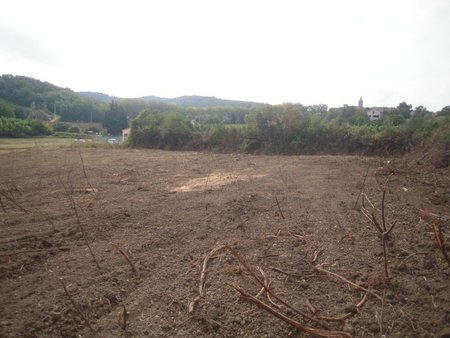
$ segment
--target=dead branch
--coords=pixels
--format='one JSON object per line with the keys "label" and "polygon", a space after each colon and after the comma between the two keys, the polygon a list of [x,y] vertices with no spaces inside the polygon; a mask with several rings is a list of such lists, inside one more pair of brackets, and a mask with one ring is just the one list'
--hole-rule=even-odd
{"label": "dead branch", "polygon": [[298,322],[290,318],[256,298],[251,295],[241,288],[237,283],[234,283],[229,285],[239,292],[245,300],[257,306],[273,315],[278,318],[302,331],[313,335],[317,337],[334,338],[348,337],[352,337],[351,335],[343,331],[334,331],[311,327]]}
{"label": "dead branch", "polygon": [[290,235],[295,238],[301,240],[306,240],[307,237],[309,237],[309,235],[304,235],[297,233],[293,231],[289,231],[289,235]]}
{"label": "dead branch", "polygon": [[122,304],[123,309],[122,314],[121,326],[122,330],[125,330],[127,325],[127,321],[129,313],[127,311],[125,305]]}
{"label": "dead branch", "polygon": [[281,216],[284,221],[285,219],[285,218],[280,206],[277,196],[275,196],[276,204],[278,208],[280,215]]}
{"label": "dead branch", "polygon": [[[29,212],[31,211],[25,208],[19,203],[16,200],[13,196],[8,196],[11,195],[11,192],[7,192],[0,189],[0,196],[4,197],[7,200],[14,205],[20,210],[27,213],[31,213]],[[3,203],[2,204],[3,206]]]}
{"label": "dead branch", "polygon": [[446,248],[445,238],[442,231],[441,227],[441,223],[449,220],[447,217],[436,214],[429,211],[417,208],[417,212],[420,217],[421,218],[428,223],[431,224],[434,233],[438,248],[440,249],[448,265],[450,266],[450,258]]}
{"label": "dead branch", "polygon": [[206,255],[204,260],[202,266],[200,277],[199,294],[193,301],[189,303],[188,309],[188,313],[193,313],[195,310],[198,303],[205,293],[205,288],[204,288],[206,272],[208,262],[212,255],[221,250],[226,249],[232,253],[238,261],[250,274],[253,278],[260,286],[264,288],[268,295],[269,295],[275,299],[280,303],[299,315],[307,319],[320,325],[324,325],[324,324],[312,317],[304,313],[293,307],[284,301],[279,297],[268,287],[266,285],[262,279],[256,275],[256,274],[245,261],[231,246],[227,245],[223,245],[217,247],[212,250]]}
{"label": "dead branch", "polygon": [[95,332],[94,328],[92,326],[87,318],[80,309],[68,291],[66,287],[62,278],[60,278],[60,281],[66,294],[70,301],[72,305],[76,311],[81,317],[85,322],[91,330],[93,332]]}
{"label": "dead branch", "polygon": [[266,287],[264,283],[255,273],[245,261],[232,247],[228,246],[225,247],[235,256],[238,261],[250,274],[255,280],[255,281],[263,287],[264,287],[267,293],[274,298],[280,303],[301,316],[316,323],[320,325],[324,324],[319,322],[319,321],[312,317],[304,313],[293,307],[287,303],[275,294],[270,288]]}
{"label": "dead branch", "polygon": [[379,210],[379,209],[375,207],[375,205],[371,202],[366,193],[363,193],[363,196],[366,201],[368,201],[368,202],[373,209],[375,209]]}
{"label": "dead branch", "polygon": [[437,244],[443,255],[446,261],[450,268],[450,258],[448,253],[446,247],[445,239],[441,229],[441,225],[437,226],[435,222],[433,222],[432,225],[436,240]]}
{"label": "dead branch", "polygon": [[69,201],[70,202],[75,214],[77,223],[80,230],[83,238],[96,265],[99,270],[101,269],[97,259],[90,245],[85,232],[80,218],[78,212],[77,207],[75,201],[73,197],[67,189],[66,187],[59,176],[58,177],[59,183],[60,183],[64,190]]}
{"label": "dead branch", "polygon": [[383,189],[382,200],[381,210],[382,214],[382,219],[383,229],[385,233],[386,231],[385,214],[385,199],[386,191],[388,186],[388,182],[393,173],[391,173],[387,178],[384,185]]}
{"label": "dead branch", "polygon": [[[257,265],[257,270],[260,272],[263,277],[266,288],[261,288],[263,289],[270,288],[270,281],[269,281],[267,276],[263,270],[258,266]],[[269,302],[274,306],[279,309],[281,309],[281,306],[277,304],[270,298],[270,294],[266,292],[266,295]]]}
{"label": "dead branch", "polygon": [[386,240],[387,241],[389,233],[393,230],[396,224],[395,220],[390,226],[388,230],[386,225],[385,208],[385,197],[388,186],[389,179],[393,174],[392,172],[387,178],[383,187],[382,201],[381,206],[381,215],[382,221],[381,226],[374,213],[371,213],[369,218],[368,212],[363,206],[361,209],[362,213],[372,222],[381,236],[382,245],[383,249],[384,267],[385,278],[388,279],[389,277],[387,250]]}
{"label": "dead branch", "polygon": [[366,292],[360,302],[357,302],[359,303],[355,306],[358,308],[362,307],[367,301],[368,299],[368,293]]}
{"label": "dead branch", "polygon": [[375,297],[381,301],[383,301],[383,299],[377,294],[373,291],[363,287],[345,278],[340,275],[322,268],[320,265],[316,265],[314,268],[316,271],[324,273],[334,277],[354,287],[371,295]]}
{"label": "dead branch", "polygon": [[356,208],[357,204],[362,193],[364,189],[366,180],[369,172],[370,167],[370,163],[367,168],[366,173],[364,177],[363,183],[361,188],[354,205],[354,208]]}
{"label": "dead branch", "polygon": [[199,294],[193,301],[189,303],[188,309],[188,313],[193,313],[195,310],[198,303],[203,296],[204,298],[205,290],[205,281],[207,266],[210,259],[215,253],[227,247],[226,245],[222,245],[212,249],[205,257],[203,261],[200,277],[199,290]]}
{"label": "dead branch", "polygon": [[374,214],[372,213],[371,215],[373,224],[375,225],[377,229],[380,233],[381,234],[383,234],[383,230],[380,225]]}
{"label": "dead branch", "polygon": [[368,211],[363,207],[361,207],[361,211],[366,218],[371,222],[373,222],[373,220],[370,215]]}
{"label": "dead branch", "polygon": [[314,264],[315,263],[316,263],[319,257],[323,252],[324,250],[322,249],[320,250],[315,250],[314,252],[314,256],[311,262]]}
{"label": "dead branch", "polygon": [[89,180],[87,175],[83,158],[81,154],[81,151],[78,149],[79,156],[81,161],[83,171],[86,181],[88,184],[90,188],[94,192],[96,192],[96,189],[92,187],[92,186]]}
{"label": "dead branch", "polygon": [[129,257],[117,244],[113,243],[111,245],[117,250],[118,250],[128,263],[129,264],[131,268],[134,273],[137,273],[137,270],[134,264]]}

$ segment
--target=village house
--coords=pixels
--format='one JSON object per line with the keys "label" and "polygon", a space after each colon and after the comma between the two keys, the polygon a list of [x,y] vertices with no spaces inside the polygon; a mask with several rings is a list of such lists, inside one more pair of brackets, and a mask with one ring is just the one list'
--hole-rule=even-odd
{"label": "village house", "polygon": [[384,108],[374,107],[367,110],[367,114],[369,118],[370,121],[377,121],[383,119],[384,113]]}
{"label": "village house", "polygon": [[128,140],[131,130],[131,128],[127,128],[122,130],[122,142],[126,142]]}

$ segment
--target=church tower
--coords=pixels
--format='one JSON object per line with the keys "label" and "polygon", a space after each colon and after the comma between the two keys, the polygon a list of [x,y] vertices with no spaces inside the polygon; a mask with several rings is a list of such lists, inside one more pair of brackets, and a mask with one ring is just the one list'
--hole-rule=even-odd
{"label": "church tower", "polygon": [[361,96],[358,103],[358,107],[360,108],[363,108],[363,100]]}

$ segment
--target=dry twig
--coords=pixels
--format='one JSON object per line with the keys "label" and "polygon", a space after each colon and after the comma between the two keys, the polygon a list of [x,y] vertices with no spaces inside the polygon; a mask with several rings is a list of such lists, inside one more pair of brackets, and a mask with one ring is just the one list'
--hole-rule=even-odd
{"label": "dry twig", "polygon": [[198,303],[203,296],[204,298],[205,292],[205,282],[207,266],[210,259],[215,253],[227,247],[226,245],[222,245],[212,249],[205,257],[203,261],[200,277],[199,290],[199,294],[193,301],[189,303],[188,310],[189,313],[193,313],[195,310]]}
{"label": "dry twig", "polygon": [[276,203],[281,217],[284,221],[285,219],[285,217],[281,209],[277,196],[275,196]]}
{"label": "dry twig", "polygon": [[351,335],[343,331],[334,331],[311,327],[303,324],[290,318],[256,298],[251,295],[241,288],[236,282],[230,285],[241,294],[246,301],[252,303],[280,319],[302,331],[313,335],[317,337],[333,338],[352,337]]}
{"label": "dry twig", "polygon": [[[267,276],[263,270],[258,266],[257,265],[257,270],[260,272],[263,277],[265,286],[267,286],[264,288],[263,286],[262,290],[264,290],[270,288],[270,281],[269,281]],[[281,306],[277,304],[271,299],[270,294],[266,292],[266,295],[269,302],[274,306],[279,309],[281,309]]]}
{"label": "dry twig", "polygon": [[362,193],[364,189],[366,180],[369,172],[370,167],[370,163],[367,168],[366,173],[364,177],[363,183],[361,188],[354,205],[354,208],[356,208],[357,204]]}
{"label": "dry twig", "polygon": [[95,192],[95,188],[93,188],[88,178],[85,167],[84,161],[80,150],[78,150],[79,155],[82,165],[83,172],[87,183],[88,183],[89,186],[92,191]]}
{"label": "dry twig", "polygon": [[320,265],[316,265],[314,268],[316,271],[325,273],[338,279],[354,287],[371,295],[375,297],[381,301],[382,303],[383,299],[380,296],[373,291],[363,287],[347,279],[336,273],[327,270],[322,268]]}
{"label": "dry twig", "polygon": [[80,218],[78,212],[77,207],[75,201],[73,197],[67,189],[59,176],[58,178],[59,182],[63,188],[75,214],[77,223],[80,230],[83,238],[96,265],[99,270],[101,269],[97,259],[90,245],[85,232]]}
{"label": "dry twig", "polygon": [[118,250],[128,263],[129,264],[131,268],[134,273],[137,273],[137,270],[134,264],[129,257],[117,244],[113,243],[111,245],[117,250]]}
{"label": "dry twig", "polygon": [[434,223],[433,221],[432,225],[434,232],[437,244],[443,255],[446,261],[450,268],[450,258],[448,253],[446,247],[445,239],[441,229],[441,226],[436,225],[435,221]]}
{"label": "dry twig", "polygon": [[227,245],[223,245],[215,248],[208,253],[205,257],[202,266],[200,277],[199,291],[199,295],[195,299],[189,303],[188,309],[188,313],[193,313],[195,310],[198,303],[205,293],[205,288],[204,288],[206,272],[208,262],[212,255],[221,250],[226,249],[232,253],[238,261],[250,274],[253,278],[267,293],[269,295],[283,305],[304,318],[316,323],[320,325],[324,325],[323,323],[291,306],[279,297],[261,280],[245,261],[231,246]]}
{"label": "dry twig", "polygon": [[127,321],[129,313],[127,311],[125,305],[122,304],[123,309],[121,319],[121,326],[122,330],[125,330],[127,326]]}
{"label": "dry twig", "polygon": [[94,328],[92,326],[87,318],[80,309],[77,305],[72,297],[68,291],[66,287],[62,278],[60,278],[60,281],[66,294],[69,299],[71,303],[74,308],[85,322],[91,330],[91,331],[95,332]]}
{"label": "dry twig", "polygon": [[391,173],[387,178],[384,185],[383,190],[381,208],[381,215],[382,223],[380,224],[373,212],[370,218],[367,214],[367,210],[363,208],[361,210],[366,217],[374,224],[378,232],[380,233],[382,242],[384,263],[384,268],[385,278],[388,279],[389,277],[387,250],[386,240],[387,241],[389,233],[392,231],[396,224],[396,221],[393,222],[388,229],[386,225],[385,208],[385,197],[388,186],[389,179],[393,174]]}

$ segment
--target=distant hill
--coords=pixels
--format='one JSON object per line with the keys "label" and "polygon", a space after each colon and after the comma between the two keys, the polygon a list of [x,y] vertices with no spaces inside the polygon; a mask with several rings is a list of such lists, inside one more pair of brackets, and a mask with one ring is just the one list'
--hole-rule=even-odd
{"label": "distant hill", "polygon": [[199,108],[216,107],[226,107],[245,108],[249,109],[257,107],[261,105],[261,103],[246,101],[230,100],[222,99],[214,97],[202,96],[184,96],[173,98],[164,98],[153,96],[145,96],[141,99],[148,101],[153,101],[169,103],[189,107]]}
{"label": "distant hill", "polygon": [[[240,108],[251,109],[260,106],[262,103],[234,100],[222,99],[214,97],[193,95],[194,96],[184,96],[173,98],[165,98],[151,95],[149,96],[145,96],[138,98],[147,102],[159,102],[178,105],[186,107],[199,108],[226,107]],[[119,101],[124,100],[129,98],[124,98],[116,97],[101,93],[85,91],[87,92],[78,92],[81,96],[92,98],[104,102],[111,102],[113,99]]]}
{"label": "distant hill", "polygon": [[4,107],[10,107],[6,115],[20,118],[33,117],[37,114],[43,117],[48,116],[56,112],[60,116],[62,121],[90,121],[99,122],[103,120],[104,111],[103,107],[104,103],[96,99],[82,96],[68,88],[62,88],[47,82],[28,77],[5,74],[0,77],[0,100],[2,100]]}
{"label": "distant hill", "polygon": [[99,93],[97,92],[83,91],[81,92],[77,92],[79,95],[90,98],[95,99],[102,102],[110,102],[114,99],[118,99],[114,97],[107,94]]}
{"label": "distant hill", "polygon": [[263,104],[255,102],[223,99],[214,97],[193,95],[173,98],[166,98],[155,96],[146,96],[139,98],[121,98],[102,93],[89,91],[75,92],[68,88],[59,87],[50,83],[24,76],[5,75],[0,76],[0,116],[9,116],[23,118],[33,116],[37,113],[50,116],[54,113],[60,116],[62,121],[102,122],[111,101],[115,100],[130,119],[138,115],[142,110],[151,109],[162,111],[177,111],[199,121],[221,121],[227,123],[243,123],[251,109]]}

